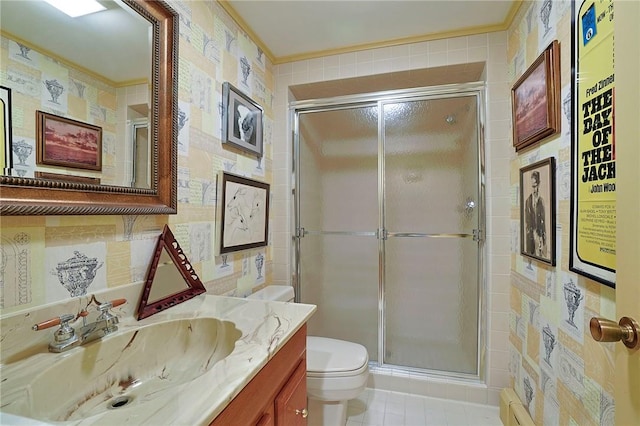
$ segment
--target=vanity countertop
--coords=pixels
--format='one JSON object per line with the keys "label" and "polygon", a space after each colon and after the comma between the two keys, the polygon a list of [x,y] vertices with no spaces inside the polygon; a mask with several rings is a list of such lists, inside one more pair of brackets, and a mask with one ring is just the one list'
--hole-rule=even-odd
{"label": "vanity countertop", "polygon": [[[236,342],[232,352],[203,373],[192,380],[166,388],[137,403],[77,420],[72,420],[75,416],[71,410],[67,421],[46,420],[54,424],[77,425],[208,425],[249,382],[274,355],[308,320],[317,308],[313,305],[256,300],[222,296],[200,295],[195,298],[140,321],[135,320],[132,316],[121,318],[118,332],[99,340],[60,354],[50,353],[39,344],[40,349],[27,351],[27,356],[21,359],[16,356],[0,365],[2,400],[1,412],[26,416],[31,402],[37,395],[29,386],[43,371],[77,351],[85,351],[93,344],[108,344],[107,340],[120,334],[152,325],[170,321],[212,318],[233,323],[241,336]],[[9,335],[16,329],[28,336],[24,330],[34,324],[34,319],[28,315],[17,315],[3,321],[2,337],[15,342],[17,337]],[[114,396],[97,385],[93,396],[104,393],[104,401]],[[91,369],[92,365],[88,356],[82,356],[82,369]],[[52,394],[56,392],[57,383],[51,383],[47,390]],[[162,347],[149,347],[149,356],[154,351],[163,351]],[[171,338],[167,337],[166,345],[171,345]],[[53,329],[46,331],[51,338]]]}

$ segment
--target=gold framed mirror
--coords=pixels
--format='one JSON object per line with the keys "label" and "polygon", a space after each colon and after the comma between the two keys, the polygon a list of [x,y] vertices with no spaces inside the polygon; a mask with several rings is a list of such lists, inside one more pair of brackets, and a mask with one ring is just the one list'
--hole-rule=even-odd
{"label": "gold framed mirror", "polygon": [[207,291],[168,226],[166,224],[157,243],[137,311],[138,320],[142,319],[188,300]]}
{"label": "gold framed mirror", "polygon": [[[148,111],[148,165],[137,168],[145,173],[144,185],[132,185],[98,184],[99,179],[78,177],[74,170],[45,170],[52,173],[35,172],[33,177],[20,176],[10,172],[0,176],[0,215],[51,215],[110,214],[131,215],[154,214],[175,214],[177,210],[177,138],[178,134],[177,93],[179,20],[176,12],[166,2],[153,0],[123,0],[116,2],[138,21],[146,22],[145,39],[150,42],[150,61],[149,80]],[[3,4],[3,27],[6,19],[11,20]],[[14,111],[23,105],[16,105],[17,96],[12,96]],[[24,120],[35,120],[35,116],[24,113]],[[9,84],[1,83],[7,86],[20,84],[7,77]],[[17,87],[13,95],[18,95],[23,88]],[[113,145],[123,142],[116,138]],[[2,37],[8,36],[3,28]]]}

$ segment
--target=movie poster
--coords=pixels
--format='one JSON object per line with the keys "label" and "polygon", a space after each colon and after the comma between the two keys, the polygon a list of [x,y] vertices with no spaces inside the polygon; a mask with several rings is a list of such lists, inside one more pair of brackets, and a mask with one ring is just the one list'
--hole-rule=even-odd
{"label": "movie poster", "polygon": [[615,288],[616,248],[616,151],[615,131],[614,16],[614,0],[596,0],[574,2],[573,43],[575,62],[573,80],[574,89],[573,156],[572,213],[570,266],[571,270]]}

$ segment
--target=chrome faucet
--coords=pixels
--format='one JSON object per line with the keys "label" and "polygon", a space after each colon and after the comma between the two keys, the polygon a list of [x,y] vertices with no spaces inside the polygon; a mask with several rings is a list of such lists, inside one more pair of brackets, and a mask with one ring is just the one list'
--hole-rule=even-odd
{"label": "chrome faucet", "polygon": [[[46,329],[57,325],[61,326],[54,333],[54,339],[49,345],[49,351],[57,353],[65,351],[101,338],[118,330],[117,324],[119,323],[118,317],[111,313],[110,309],[125,303],[127,299],[116,299],[105,303],[98,304],[97,308],[100,313],[94,322],[86,324],[86,318],[89,312],[84,309],[77,315],[69,314],[65,314],[36,324],[31,328],[35,331]],[[76,330],[70,324],[80,318],[82,317],[83,325]],[[94,297],[91,301],[95,301]]]}

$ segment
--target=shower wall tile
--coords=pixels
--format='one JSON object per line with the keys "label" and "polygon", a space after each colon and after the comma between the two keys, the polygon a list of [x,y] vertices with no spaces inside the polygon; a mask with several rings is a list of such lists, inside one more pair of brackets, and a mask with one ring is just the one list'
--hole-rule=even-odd
{"label": "shower wall tile", "polygon": [[410,45],[408,44],[403,44],[401,45],[396,45],[391,47],[392,53],[392,57],[396,58],[396,59],[410,56],[411,52]]}
{"label": "shower wall tile", "polygon": [[459,37],[451,38],[447,39],[447,49],[448,51],[465,50],[468,48],[468,37],[466,36],[461,36],[463,37]]}
{"label": "shower wall tile", "polygon": [[445,386],[447,389],[446,394],[446,398],[461,401],[467,401],[467,386],[465,385],[455,383],[451,383]]}
{"label": "shower wall tile", "polygon": [[448,55],[446,51],[444,52],[429,53],[429,66],[432,67],[437,67],[447,65],[448,57]]}
{"label": "shower wall tile", "polygon": [[391,72],[393,68],[393,60],[391,59],[388,59],[384,60],[379,60],[375,61],[374,66],[374,73],[378,74]]}
{"label": "shower wall tile", "polygon": [[422,42],[414,43],[409,45],[409,51],[410,55],[424,55],[428,53],[429,49],[429,41],[424,41],[426,42]]}
{"label": "shower wall tile", "polygon": [[[502,274],[498,273],[494,273],[491,277],[491,282],[492,294],[508,294],[510,290],[510,273],[504,273]],[[499,305],[495,304],[497,305],[492,305],[492,309],[497,310],[508,309],[508,304],[503,305]]]}
{"label": "shower wall tile", "polygon": [[426,54],[415,54],[417,55],[412,55],[410,58],[410,63],[409,67],[410,69],[414,69],[427,68],[428,66],[428,55]]}
{"label": "shower wall tile", "polygon": [[325,73],[323,69],[311,69],[309,72],[309,77],[310,81],[322,81],[325,77]]}
{"label": "shower wall tile", "polygon": [[445,52],[446,54],[448,47],[448,43],[447,39],[443,39],[439,40],[429,41],[429,53],[440,53]]}
{"label": "shower wall tile", "polygon": [[506,100],[501,100],[499,101],[492,101],[489,106],[487,115],[490,120],[505,120],[510,123],[511,117],[511,103]]}
{"label": "shower wall tile", "polygon": [[[497,312],[493,311],[491,315],[492,326],[492,330],[498,332],[509,332],[509,313],[505,312]],[[503,338],[506,336],[500,336]],[[506,345],[504,349],[506,350]]]}
{"label": "shower wall tile", "polygon": [[452,50],[448,51],[447,56],[447,61],[448,65],[460,64],[468,62],[468,53],[467,48],[459,50]]}
{"label": "shower wall tile", "polygon": [[276,70],[276,75],[281,75],[290,74],[292,73],[293,65],[295,63],[285,63],[277,65]]}
{"label": "shower wall tile", "polygon": [[335,66],[337,67],[330,67],[325,69],[324,72],[324,80],[331,80],[338,79],[340,75],[339,68],[339,67]]}
{"label": "shower wall tile", "polygon": [[492,311],[495,313],[501,312],[508,313],[510,312],[509,307],[509,292],[500,292],[495,289],[494,288],[494,292],[491,293],[489,302],[491,306]]}
{"label": "shower wall tile", "polygon": [[487,48],[488,44],[488,36],[487,32],[482,34],[478,34],[467,36],[467,44],[468,48],[473,48],[478,47]]}
{"label": "shower wall tile", "polygon": [[356,77],[357,75],[357,69],[356,64],[344,64],[346,65],[341,64],[339,74],[340,78],[347,78]]}
{"label": "shower wall tile", "polygon": [[374,60],[374,54],[372,50],[365,50],[367,51],[362,51],[356,52],[356,63],[373,62]]}
{"label": "shower wall tile", "polygon": [[310,61],[300,61],[292,63],[291,73],[293,74],[300,73],[307,73],[309,69],[309,65]]}
{"label": "shower wall tile", "polygon": [[306,71],[295,72],[292,74],[292,78],[291,81],[293,85],[302,84],[308,81],[309,80],[308,73],[309,75],[308,70],[304,70]]}
{"label": "shower wall tile", "polygon": [[313,58],[315,59],[310,59],[308,62],[308,67],[310,72],[313,71],[322,71],[324,67],[325,62],[323,58]]}
{"label": "shower wall tile", "polygon": [[488,51],[487,47],[483,46],[479,47],[470,47],[468,50],[468,58],[467,58],[469,62],[475,62],[486,61],[486,60],[488,56]]}
{"label": "shower wall tile", "polygon": [[342,67],[353,65],[357,64],[357,54],[353,52],[351,53],[338,54],[339,62],[339,66]]}
{"label": "shower wall tile", "polygon": [[508,41],[507,32],[505,31],[501,31],[497,32],[492,32],[487,34],[488,38],[488,43],[491,45],[506,45]]}
{"label": "shower wall tile", "polygon": [[487,390],[486,386],[478,387],[480,386],[467,386],[467,392],[466,401],[477,404],[481,404],[486,405],[488,397],[487,394]]}
{"label": "shower wall tile", "polygon": [[357,76],[365,76],[370,75],[374,73],[374,65],[373,61],[369,61],[365,62],[358,62],[356,66],[356,70]]}
{"label": "shower wall tile", "polygon": [[411,63],[411,58],[408,56],[401,56],[393,60],[392,65],[392,71],[403,71],[409,69],[409,67]]}
{"label": "shower wall tile", "polygon": [[511,264],[511,259],[509,255],[497,255],[493,254],[490,259],[490,263],[492,270],[498,273],[503,272],[501,273],[506,273],[510,270]]}

